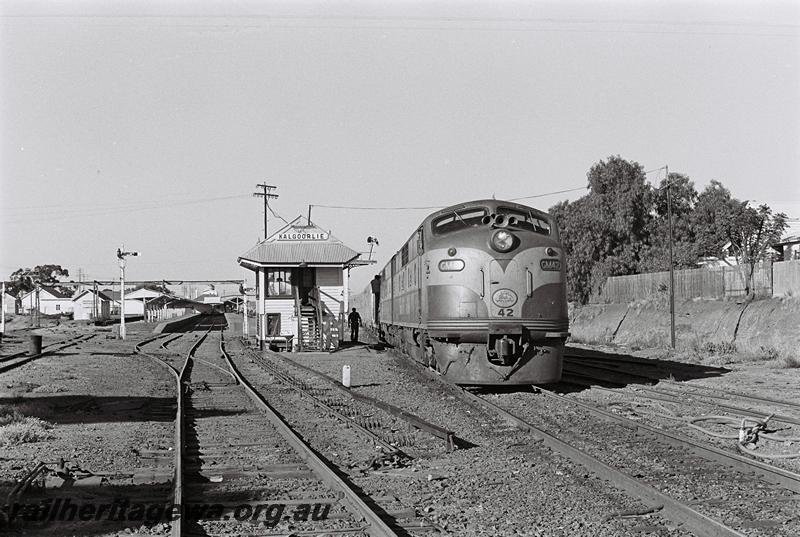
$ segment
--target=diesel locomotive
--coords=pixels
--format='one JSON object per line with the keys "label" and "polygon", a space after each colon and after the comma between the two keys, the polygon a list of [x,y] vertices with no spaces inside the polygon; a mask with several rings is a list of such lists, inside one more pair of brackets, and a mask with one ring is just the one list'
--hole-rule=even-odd
{"label": "diesel locomotive", "polygon": [[565,260],[555,219],[546,213],[518,203],[496,200],[479,200],[447,207],[428,216],[361,295],[353,298],[366,324],[373,326],[387,341],[419,362],[436,370],[449,381],[463,385],[505,385],[550,383],[560,381],[565,340],[569,336],[565,278]]}

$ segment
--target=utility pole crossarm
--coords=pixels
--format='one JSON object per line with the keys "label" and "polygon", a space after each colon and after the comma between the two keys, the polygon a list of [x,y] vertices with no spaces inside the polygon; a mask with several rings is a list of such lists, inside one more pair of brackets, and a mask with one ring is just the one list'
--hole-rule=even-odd
{"label": "utility pole crossarm", "polygon": [[267,239],[268,235],[268,221],[269,199],[276,199],[280,196],[271,192],[278,187],[273,185],[267,185],[266,183],[256,184],[256,188],[261,188],[263,191],[253,193],[253,197],[263,197],[264,201],[264,238]]}

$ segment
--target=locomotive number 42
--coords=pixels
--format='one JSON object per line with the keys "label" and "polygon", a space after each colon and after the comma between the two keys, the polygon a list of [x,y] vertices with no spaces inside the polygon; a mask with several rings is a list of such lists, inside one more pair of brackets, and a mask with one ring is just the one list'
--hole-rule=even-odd
{"label": "locomotive number 42", "polygon": [[498,316],[509,317],[513,316],[513,309],[511,308],[502,308],[498,310],[497,314]]}

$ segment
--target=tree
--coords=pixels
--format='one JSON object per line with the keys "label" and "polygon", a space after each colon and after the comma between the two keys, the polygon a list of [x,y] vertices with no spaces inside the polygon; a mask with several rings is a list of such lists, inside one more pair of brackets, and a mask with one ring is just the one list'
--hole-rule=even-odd
{"label": "tree", "polygon": [[632,274],[639,270],[642,250],[647,243],[653,195],[651,187],[647,184],[642,166],[635,162],[625,160],[618,156],[613,156],[592,166],[587,175],[590,190],[587,195],[572,203],[563,202],[549,209],[558,222],[567,260],[568,299],[586,303],[593,293],[597,293],[609,276]]}
{"label": "tree", "polygon": [[66,287],[59,287],[57,284],[62,280],[59,278],[65,278],[69,276],[68,270],[61,267],[61,265],[51,264],[47,264],[34,267],[33,269],[27,268],[21,268],[13,272],[10,276],[11,283],[8,287],[9,292],[15,296],[20,297],[24,294],[35,289],[37,284],[43,286],[53,287],[62,292],[67,294],[71,294],[71,289]]}
{"label": "tree", "polygon": [[669,270],[669,214],[667,200],[667,184],[671,200],[673,261],[676,268],[694,268],[703,257],[724,257],[723,247],[728,243],[742,270],[747,294],[751,293],[756,265],[766,257],[770,245],[777,242],[786,226],[786,214],[774,214],[765,204],[755,209],[732,197],[730,191],[714,179],[699,195],[688,176],[671,172],[655,190],[646,183],[643,169],[638,163],[613,156],[597,163],[588,171],[589,193],[574,202],[563,201],[549,209],[559,225],[567,262],[567,299],[584,303],[601,291],[607,277]]}
{"label": "tree", "polygon": [[696,244],[696,233],[692,217],[698,198],[698,193],[688,176],[676,173],[670,173],[668,178],[663,179],[658,188],[653,193],[653,212],[647,234],[647,244],[641,253],[640,272],[652,272],[669,270],[669,220],[668,187],[671,200],[673,261],[675,268],[694,268],[698,260],[698,248]]}
{"label": "tree", "polygon": [[551,208],[549,212],[554,216],[559,226],[562,244],[565,253],[566,263],[567,294],[568,300],[586,304],[590,298],[592,286],[592,274],[595,237],[597,230],[593,227],[588,208],[588,198],[585,196],[575,202],[564,201]]}
{"label": "tree", "polygon": [[765,203],[756,208],[750,207],[749,202],[745,201],[738,204],[730,213],[726,224],[726,228],[731,250],[737,259],[737,264],[742,267],[745,292],[749,296],[753,290],[753,277],[756,265],[767,257],[769,246],[779,241],[783,232],[787,226],[787,216],[783,213],[773,214],[771,209]]}
{"label": "tree", "polygon": [[733,214],[737,211],[741,202],[732,197],[730,191],[717,180],[712,180],[710,184],[699,194],[693,211],[689,216],[695,236],[696,250],[698,259],[705,257],[715,257],[724,258],[723,246],[729,241],[729,233],[728,226]]}
{"label": "tree", "polygon": [[598,290],[608,276],[631,274],[638,272],[641,251],[646,242],[649,222],[651,218],[652,190],[646,181],[646,176],[641,165],[633,161],[627,161],[618,156],[610,156],[607,161],[601,161],[593,166],[587,174],[590,188],[588,196],[593,224],[600,232],[601,241],[597,245],[597,250],[594,257],[595,265],[593,272],[593,287]]}

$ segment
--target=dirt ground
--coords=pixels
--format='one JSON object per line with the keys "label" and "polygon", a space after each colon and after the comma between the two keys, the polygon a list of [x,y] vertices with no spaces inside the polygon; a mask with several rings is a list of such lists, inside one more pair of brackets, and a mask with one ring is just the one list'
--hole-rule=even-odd
{"label": "dirt ground", "polygon": [[[124,342],[115,338],[111,329],[91,327],[82,323],[64,322],[37,330],[43,336],[45,345],[75,334],[96,334],[93,339],[0,375],[0,409],[9,414],[15,411],[23,416],[39,418],[45,423],[39,427],[31,426],[32,442],[5,442],[0,435],[0,495],[7,496],[16,481],[40,461],[56,467],[62,458],[68,466],[93,478],[92,484],[115,478],[120,486],[137,488],[135,483],[118,476],[146,472],[154,463],[143,455],[149,450],[168,450],[173,448],[173,423],[166,409],[174,396],[174,381],[162,366],[148,358],[132,354],[134,342],[144,338],[153,328],[139,323],[129,324],[129,340]],[[686,383],[800,402],[800,369],[780,357],[738,353],[724,346],[707,346],[673,351],[665,348],[635,350],[624,346],[576,345],[613,353],[725,368],[723,374],[690,380]],[[124,527],[117,525],[99,525],[91,530],[92,535],[142,534],[149,535],[163,533],[164,528],[128,521]],[[31,331],[23,325],[8,331],[0,349],[0,358],[26,349]],[[450,519],[469,534],[483,534],[483,527],[473,528],[470,523],[485,516],[475,510],[481,505],[457,506]],[[420,464],[426,476],[457,462],[464,454],[458,454]],[[468,489],[494,483],[492,474],[458,486],[453,482],[453,494],[467,496]],[[559,515],[564,527],[560,534],[590,534],[590,528],[569,528],[573,520],[567,511]],[[329,372],[321,364],[318,368],[335,377],[341,373],[340,361],[331,355]],[[361,378],[363,370],[354,366],[353,383],[368,386],[371,378]],[[90,486],[76,493],[88,494],[98,492]],[[610,526],[605,533],[611,535],[623,528]],[[789,447],[800,452],[800,441]],[[430,487],[448,482],[433,480]],[[314,361],[327,361],[326,356],[319,356]]]}

